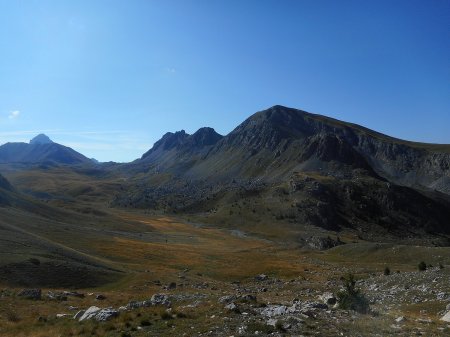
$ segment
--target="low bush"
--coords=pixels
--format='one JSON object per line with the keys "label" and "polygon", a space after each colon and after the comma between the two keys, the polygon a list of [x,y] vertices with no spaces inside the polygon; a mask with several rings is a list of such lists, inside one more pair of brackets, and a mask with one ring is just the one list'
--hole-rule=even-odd
{"label": "low bush", "polygon": [[421,261],[418,265],[418,270],[421,271],[425,271],[427,268],[427,266],[425,262],[423,261]]}
{"label": "low bush", "polygon": [[353,310],[364,314],[370,312],[369,302],[365,295],[361,293],[361,291],[355,287],[356,283],[355,279],[353,274],[348,274],[343,280],[344,289],[337,293],[337,299],[339,308],[347,310]]}

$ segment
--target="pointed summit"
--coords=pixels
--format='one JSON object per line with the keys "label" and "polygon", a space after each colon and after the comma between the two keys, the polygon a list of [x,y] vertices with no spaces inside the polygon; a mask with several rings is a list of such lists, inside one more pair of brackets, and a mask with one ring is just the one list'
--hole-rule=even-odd
{"label": "pointed summit", "polygon": [[222,136],[216,132],[213,128],[208,127],[204,127],[197,130],[191,137],[190,135],[192,145],[195,146],[206,146],[213,145],[219,141],[223,136]]}
{"label": "pointed summit", "polygon": [[44,134],[40,134],[30,140],[30,144],[34,145],[37,144],[50,144],[54,142],[49,138],[49,137]]}

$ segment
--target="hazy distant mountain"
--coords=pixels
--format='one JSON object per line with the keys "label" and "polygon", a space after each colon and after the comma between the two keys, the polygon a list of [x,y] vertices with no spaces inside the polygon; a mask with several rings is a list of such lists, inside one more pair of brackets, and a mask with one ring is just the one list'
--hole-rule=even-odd
{"label": "hazy distant mountain", "polygon": [[34,145],[35,144],[50,144],[54,142],[49,138],[49,137],[44,134],[39,134],[31,140],[30,139],[30,144]]}
{"label": "hazy distant mountain", "polygon": [[[238,224],[247,219],[242,223],[273,221],[287,221],[291,223],[310,224],[330,229],[349,228],[357,229],[366,237],[387,231],[397,236],[436,232],[450,234],[450,146],[409,142],[384,135],[357,125],[281,106],[275,106],[251,116],[225,137],[219,136],[211,129],[201,129],[191,136],[182,131],[165,135],[140,159],[125,167],[147,173],[141,178],[135,178],[136,184],[129,187],[129,191],[116,195],[115,204],[129,206],[169,210],[177,212],[214,212],[209,217]],[[254,205],[240,208],[236,213],[238,202]]]}
{"label": "hazy distant mountain", "polygon": [[70,148],[53,142],[51,139],[42,133],[31,140],[30,143],[7,143],[1,146],[0,147],[0,163],[37,163],[52,162],[60,164],[75,164],[90,163],[91,161],[83,155]]}

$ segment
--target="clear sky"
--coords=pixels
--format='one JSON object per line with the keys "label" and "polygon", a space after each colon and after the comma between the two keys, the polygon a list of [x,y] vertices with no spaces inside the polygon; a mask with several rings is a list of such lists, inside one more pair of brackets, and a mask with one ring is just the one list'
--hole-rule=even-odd
{"label": "clear sky", "polygon": [[450,144],[450,0],[367,1],[323,0],[197,0],[119,0],[0,0],[0,144],[10,141],[26,141],[42,131],[54,140],[102,161],[129,161],[139,157],[166,132],[184,129],[191,134],[203,126],[210,126],[225,135],[254,112],[279,104],[297,108],[360,124],[390,135],[410,140]]}

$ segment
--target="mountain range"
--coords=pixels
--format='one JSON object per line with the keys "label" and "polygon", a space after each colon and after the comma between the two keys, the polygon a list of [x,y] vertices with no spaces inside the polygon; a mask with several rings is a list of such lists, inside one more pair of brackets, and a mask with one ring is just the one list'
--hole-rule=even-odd
{"label": "mountain range", "polygon": [[[306,227],[329,231],[349,231],[359,238],[372,241],[401,240],[412,243],[425,242],[440,245],[450,245],[450,145],[411,142],[391,137],[360,126],[319,115],[277,105],[252,115],[224,137],[211,128],[205,127],[190,135],[183,130],[166,134],[138,159],[130,163],[99,165],[71,149],[55,143],[42,134],[29,143],[10,143],[0,146],[0,163],[29,163],[50,162],[67,165],[77,164],[78,174],[83,166],[83,174],[116,180],[117,187],[106,192],[91,186],[80,187],[81,194],[93,199],[103,193],[109,200],[109,206],[117,208],[141,208],[152,212],[185,216],[198,221],[254,231],[266,236],[280,228],[293,232],[292,240],[300,242]],[[19,191],[28,192],[29,187],[17,179]],[[52,200],[68,196],[63,190],[51,196]],[[42,192],[33,190],[35,196]],[[55,191],[45,191],[47,196]]]}

